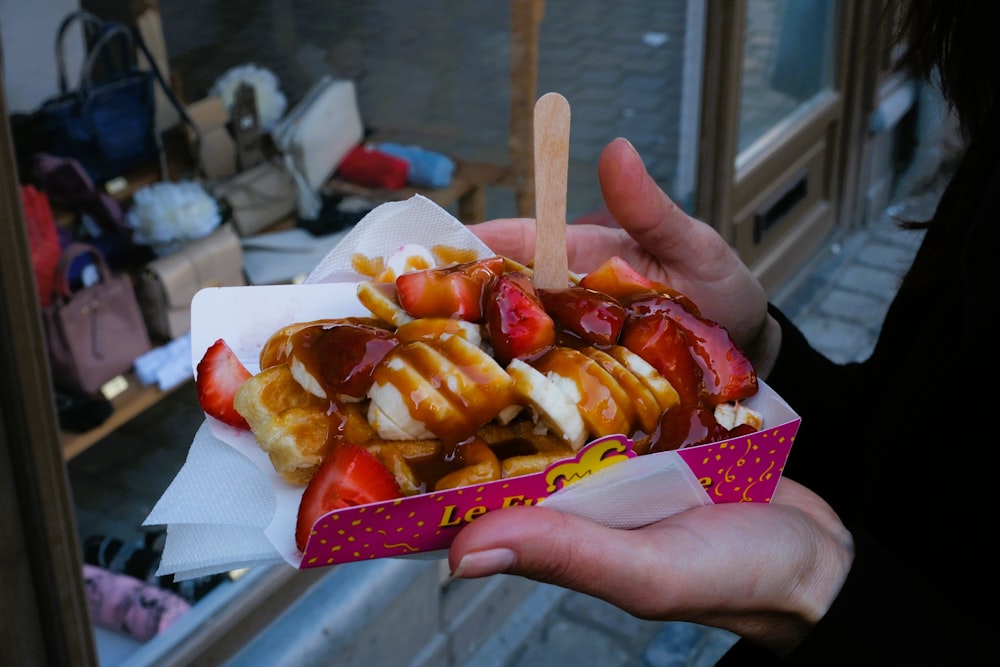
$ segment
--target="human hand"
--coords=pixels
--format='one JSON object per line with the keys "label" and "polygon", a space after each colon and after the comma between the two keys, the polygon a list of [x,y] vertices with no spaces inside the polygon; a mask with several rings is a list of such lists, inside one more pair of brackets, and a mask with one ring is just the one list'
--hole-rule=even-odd
{"label": "human hand", "polygon": [[635,530],[611,529],[580,517],[539,507],[512,507],[484,514],[461,530],[449,549],[449,563],[455,578],[475,578],[500,573],[517,575],[599,597],[642,619],[691,621],[730,630],[783,656],[795,647],[829,608],[845,580],[853,558],[853,539],[834,512],[820,497],[786,477],[780,481],[771,504],[729,503],[695,508]]}
{"label": "human hand", "polygon": [[[598,173],[605,204],[621,228],[592,225],[570,225],[566,231],[567,251],[570,270],[586,274],[611,256],[618,255],[641,273],[690,297],[698,306],[704,316],[725,326],[734,340],[750,357],[759,375],[766,378],[780,345],[780,327],[767,313],[767,297],[761,285],[722,237],[710,226],[689,216],[664,193],[647,172],[639,155],[626,139],[617,139],[606,145],[599,160]],[[534,258],[535,231],[533,219],[502,219],[472,225],[468,228],[496,252],[526,264]]]}

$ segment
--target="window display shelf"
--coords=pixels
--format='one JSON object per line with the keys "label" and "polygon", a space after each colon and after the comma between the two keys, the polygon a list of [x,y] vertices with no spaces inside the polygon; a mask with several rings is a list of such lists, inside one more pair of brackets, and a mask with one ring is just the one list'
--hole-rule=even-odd
{"label": "window display shelf", "polygon": [[102,424],[85,432],[77,433],[62,431],[62,447],[64,460],[68,461],[81,453],[168,395],[184,383],[165,391],[155,386],[144,386],[133,373],[128,373],[123,376],[129,386],[111,401],[113,412]]}

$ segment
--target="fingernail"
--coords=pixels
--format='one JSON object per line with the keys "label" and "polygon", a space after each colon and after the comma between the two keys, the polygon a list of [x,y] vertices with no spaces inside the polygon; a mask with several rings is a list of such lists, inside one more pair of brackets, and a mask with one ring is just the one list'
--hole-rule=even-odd
{"label": "fingernail", "polygon": [[637,150],[631,142],[631,141],[626,138],[622,137],[618,137],[618,140],[624,142],[631,150],[636,156],[639,156],[639,152]]}
{"label": "fingernail", "polygon": [[483,577],[504,572],[513,566],[516,561],[516,555],[512,550],[504,548],[498,548],[476,552],[470,552],[463,557],[452,574],[452,578],[472,578]]}

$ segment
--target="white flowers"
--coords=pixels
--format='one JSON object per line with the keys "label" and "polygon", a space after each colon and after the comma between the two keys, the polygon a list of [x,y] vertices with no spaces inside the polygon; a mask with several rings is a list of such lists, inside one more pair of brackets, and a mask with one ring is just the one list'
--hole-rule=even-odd
{"label": "white flowers", "polygon": [[134,231],[133,240],[138,244],[151,246],[157,254],[162,256],[174,251],[185,242],[208,235],[221,223],[221,216],[217,202],[207,192],[202,185],[189,181],[156,183],[138,190],[133,197],[133,204],[126,216],[126,222]]}
{"label": "white flowers", "polygon": [[232,67],[217,78],[210,91],[210,95],[221,98],[227,110],[231,109],[235,96],[235,91],[242,82],[252,86],[255,91],[259,122],[262,129],[269,131],[285,112],[287,105],[287,99],[280,89],[278,79],[270,70],[251,64]]}

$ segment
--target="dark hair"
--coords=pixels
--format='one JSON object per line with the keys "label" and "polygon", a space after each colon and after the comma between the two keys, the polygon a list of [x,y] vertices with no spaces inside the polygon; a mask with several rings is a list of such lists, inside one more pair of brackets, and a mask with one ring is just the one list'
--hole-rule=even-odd
{"label": "dark hair", "polygon": [[990,0],[895,0],[888,3],[886,16],[896,16],[898,20],[892,33],[894,44],[902,48],[899,66],[928,81],[935,82],[954,111],[967,141],[997,132],[995,110],[1000,92],[1000,64],[993,59],[998,54],[1000,3]]}

